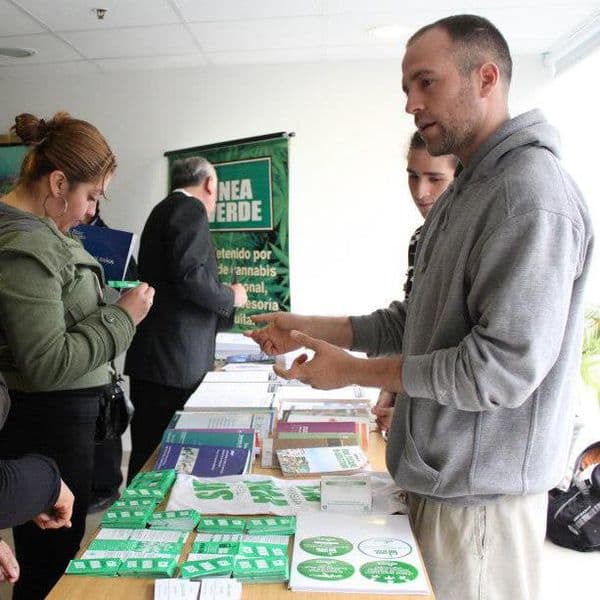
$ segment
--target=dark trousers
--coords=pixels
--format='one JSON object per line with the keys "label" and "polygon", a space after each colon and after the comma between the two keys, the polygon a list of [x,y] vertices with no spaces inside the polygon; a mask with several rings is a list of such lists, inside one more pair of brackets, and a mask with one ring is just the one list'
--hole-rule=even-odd
{"label": "dark trousers", "polygon": [[106,498],[114,495],[118,492],[123,479],[121,470],[122,454],[122,442],[120,436],[119,438],[107,440],[95,444],[94,453],[94,460],[92,484],[92,500]]}
{"label": "dark trousers", "polygon": [[15,457],[31,452],[39,453],[53,458],[59,467],[63,481],[68,485],[75,497],[71,529],[41,530],[32,521],[13,528],[16,555],[21,571],[20,579],[14,587],[13,600],[36,600],[45,598],[63,573],[69,561],[77,553],[84,532],[91,485],[95,426],[98,410],[100,390],[96,388],[63,392],[29,393],[10,391],[12,404],[6,424],[0,434],[0,456],[8,458]]}
{"label": "dark trousers", "polygon": [[189,389],[177,388],[147,381],[130,378],[130,386],[131,400],[134,405],[135,410],[131,425],[132,448],[127,477],[128,484],[141,469],[159,444],[163,434],[175,412],[182,409],[185,403],[195,389]]}

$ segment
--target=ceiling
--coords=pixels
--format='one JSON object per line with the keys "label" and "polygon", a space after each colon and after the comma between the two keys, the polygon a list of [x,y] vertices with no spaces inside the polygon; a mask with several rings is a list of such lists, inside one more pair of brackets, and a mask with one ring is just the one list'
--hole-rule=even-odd
{"label": "ceiling", "polygon": [[[504,34],[514,54],[542,54],[596,16],[600,9],[600,0],[459,0],[451,5],[441,0],[410,2],[406,0],[0,0],[0,47],[23,47],[37,49],[35,56],[19,59],[0,56],[0,78],[26,77],[41,73],[83,74],[103,71],[239,64],[310,62],[396,58],[402,55],[403,38],[384,40],[375,38],[367,29],[381,25],[397,25],[405,28],[405,38],[419,27],[449,14],[476,13],[491,19]],[[95,8],[107,8],[104,19],[97,19]]]}

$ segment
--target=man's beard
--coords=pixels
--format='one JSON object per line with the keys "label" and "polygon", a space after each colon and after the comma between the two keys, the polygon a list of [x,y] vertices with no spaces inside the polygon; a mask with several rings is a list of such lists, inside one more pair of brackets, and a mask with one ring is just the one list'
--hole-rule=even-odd
{"label": "man's beard", "polygon": [[472,123],[464,123],[461,128],[456,127],[450,128],[438,122],[436,122],[441,134],[438,139],[426,144],[427,150],[432,156],[453,155],[457,155],[464,148],[469,146],[477,135]]}
{"label": "man's beard", "polygon": [[451,154],[456,155],[460,154],[461,150],[470,146],[476,137],[481,115],[480,114],[479,106],[474,102],[471,95],[469,86],[465,85],[458,96],[457,100],[455,113],[465,115],[465,119],[461,123],[452,122],[445,124],[439,121],[435,121],[440,130],[440,137],[436,140],[426,144],[428,152],[433,156],[439,156]]}

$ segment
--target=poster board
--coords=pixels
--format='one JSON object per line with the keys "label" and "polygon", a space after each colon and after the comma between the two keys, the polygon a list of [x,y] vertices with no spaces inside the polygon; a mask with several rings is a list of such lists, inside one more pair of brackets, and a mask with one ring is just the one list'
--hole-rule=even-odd
{"label": "poster board", "polygon": [[27,147],[19,143],[10,143],[8,144],[0,144],[0,196],[9,192],[18,178],[22,161],[28,149]]}

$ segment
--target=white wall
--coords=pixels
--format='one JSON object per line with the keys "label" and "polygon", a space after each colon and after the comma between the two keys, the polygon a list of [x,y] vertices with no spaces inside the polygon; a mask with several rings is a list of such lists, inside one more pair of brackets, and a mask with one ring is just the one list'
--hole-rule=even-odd
{"label": "white wall", "polygon": [[[165,151],[284,130],[297,132],[291,143],[290,172],[290,240],[293,310],[326,314],[363,313],[384,305],[400,295],[406,267],[406,247],[410,234],[421,221],[408,196],[405,175],[406,144],[413,130],[412,119],[405,113],[399,60],[371,62],[351,62],[332,64],[251,66],[116,73],[42,81],[0,81],[1,108],[0,131],[6,131],[17,113],[25,111],[45,116],[59,109],[68,109],[72,114],[90,120],[104,132],[119,157],[119,169],[108,193],[112,200],[102,210],[110,225],[140,232],[149,210],[166,194],[166,166]],[[512,107],[514,113],[534,107],[550,76],[536,57],[526,57],[516,62]]]}
{"label": "white wall", "polygon": [[600,306],[600,251],[597,240],[600,233],[600,216],[598,160],[598,145],[600,141],[600,121],[598,117],[598,109],[600,105],[600,82],[597,76],[600,71],[600,49],[586,59],[544,85],[541,94],[540,105],[548,117],[561,133],[563,162],[581,189],[587,203],[596,232],[596,248],[586,288],[586,304]]}

